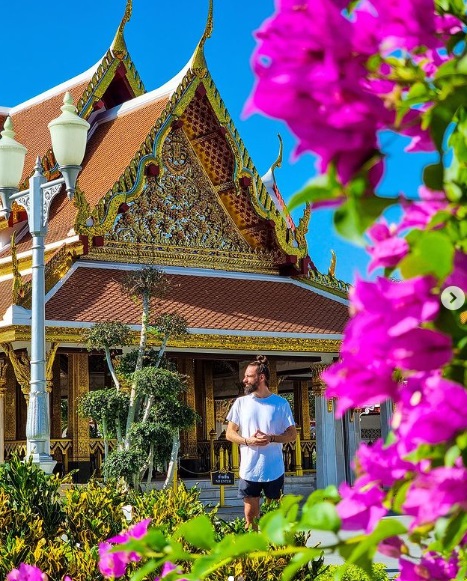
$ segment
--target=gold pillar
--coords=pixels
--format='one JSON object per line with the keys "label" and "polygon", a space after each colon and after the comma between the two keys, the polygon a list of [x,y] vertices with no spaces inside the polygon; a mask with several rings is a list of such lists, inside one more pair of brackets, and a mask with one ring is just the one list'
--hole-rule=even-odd
{"label": "gold pillar", "polygon": [[299,397],[298,404],[301,410],[301,420],[302,436],[303,440],[307,440],[311,439],[311,429],[310,422],[311,422],[309,406],[309,381],[299,381]]}
{"label": "gold pillar", "polygon": [[278,393],[278,384],[277,369],[276,360],[271,360],[270,358],[269,363],[270,377],[269,384],[269,388],[272,393]]}
{"label": "gold pillar", "polygon": [[[187,390],[185,394],[185,401],[187,405],[196,410],[195,378],[195,361],[191,358],[180,358],[178,361],[178,368],[179,372],[187,376]],[[183,439],[185,444],[183,451],[188,458],[197,458],[197,428],[195,426],[184,432]]]}
{"label": "gold pillar", "polygon": [[214,388],[212,361],[206,361],[204,364],[204,370],[205,376],[204,389],[205,393],[204,418],[205,432],[204,439],[208,439],[212,430],[215,430],[216,425],[215,420]]}
{"label": "gold pillar", "polygon": [[239,445],[235,443],[232,443],[232,470],[234,473],[235,478],[239,478],[239,468],[240,458],[239,449]]}
{"label": "gold pillar", "polygon": [[69,362],[69,373],[68,377],[71,382],[69,389],[70,398],[69,403],[69,423],[70,425],[69,434],[72,440],[72,449],[71,464],[70,468],[81,468],[84,474],[78,475],[80,481],[86,477],[86,469],[89,469],[90,455],[89,422],[88,418],[83,418],[78,415],[78,404],[81,397],[85,394],[89,392],[89,376],[88,353],[73,353],[68,356]]}
{"label": "gold pillar", "polygon": [[7,374],[8,364],[6,360],[0,358],[0,463],[4,463],[5,457],[4,453],[5,447],[5,401],[7,385]]}
{"label": "gold pillar", "polygon": [[302,460],[301,443],[301,428],[297,425],[297,436],[295,444],[295,464],[296,476],[303,476]]}
{"label": "gold pillar", "polygon": [[47,379],[47,390],[50,393],[51,411],[50,423],[51,427],[51,439],[62,439],[61,418],[61,392],[60,369],[60,356],[58,356],[53,364],[51,372],[52,377]]}
{"label": "gold pillar", "polygon": [[4,401],[5,417],[5,441],[12,441],[16,440],[17,432],[17,420],[16,397],[16,378],[13,367],[9,365],[6,372],[6,392]]}

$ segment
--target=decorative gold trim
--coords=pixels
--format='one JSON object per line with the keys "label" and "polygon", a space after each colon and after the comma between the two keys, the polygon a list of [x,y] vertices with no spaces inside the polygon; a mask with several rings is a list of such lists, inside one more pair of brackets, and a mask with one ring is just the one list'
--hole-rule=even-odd
{"label": "decorative gold trim", "polygon": [[277,274],[277,270],[274,266],[269,253],[241,253],[203,248],[189,248],[174,246],[154,246],[136,243],[128,244],[106,240],[105,246],[91,248],[88,254],[81,258],[86,261],[100,261],[130,264],[156,264],[170,266],[180,266],[216,269],[220,270],[249,272],[263,274]]}
{"label": "decorative gold trim", "polygon": [[[339,353],[340,340],[322,339],[313,339],[270,337],[239,336],[233,335],[190,333],[181,337],[172,339],[168,343],[168,348],[179,349],[212,349],[222,351],[244,351],[261,352],[266,351],[304,353],[308,352]],[[66,327],[46,327],[46,340],[51,342],[64,344],[71,343],[85,344],[82,337],[82,329]],[[4,343],[4,336],[8,336],[11,341],[30,341],[30,328],[26,326],[11,326],[6,329],[0,330],[0,342]],[[132,344],[137,345],[139,341],[139,332],[132,333]],[[157,338],[150,337],[148,341],[149,345],[159,345]]]}
{"label": "decorative gold trim", "polygon": [[336,253],[331,248],[331,258],[330,265],[328,271],[328,276],[332,278],[335,278],[336,263],[337,261]]}
{"label": "decorative gold trim", "polygon": [[[193,98],[200,81],[199,71],[190,68],[172,96],[142,145],[119,179],[97,204],[91,214],[93,226],[86,226],[84,217],[87,211],[82,209],[80,223],[76,223],[76,231],[90,237],[104,235],[112,228],[120,203],[134,201],[143,192],[145,181],[145,168],[150,164],[163,165],[159,162],[164,141],[171,128],[171,122],[182,116],[186,108]],[[303,217],[295,231],[289,228],[284,215],[278,210],[263,183],[243,143],[208,71],[205,72],[203,82],[208,100],[220,123],[226,130],[226,138],[229,143],[235,159],[234,175],[232,180],[238,193],[240,188],[239,181],[241,177],[249,177],[251,181],[251,204],[259,217],[273,222],[277,241],[283,253],[301,258],[307,256],[306,234],[311,211],[306,207]],[[77,201],[78,205],[83,203],[82,199]]]}
{"label": "decorative gold trim", "polygon": [[345,299],[348,299],[348,294],[351,287],[351,284],[322,273],[311,268],[308,272],[307,276],[300,277],[296,280],[307,284],[312,287],[320,289]]}
{"label": "decorative gold trim", "polygon": [[117,59],[122,60],[126,56],[128,52],[123,33],[126,23],[130,20],[132,12],[132,0],[127,0],[124,16],[123,17],[111,46],[111,50],[113,54]]}

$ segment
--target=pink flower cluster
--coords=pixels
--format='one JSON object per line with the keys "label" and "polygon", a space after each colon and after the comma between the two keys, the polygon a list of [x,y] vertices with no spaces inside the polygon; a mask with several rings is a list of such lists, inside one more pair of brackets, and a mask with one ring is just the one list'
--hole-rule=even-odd
{"label": "pink flower cluster", "polygon": [[380,219],[367,230],[367,234],[372,244],[366,248],[371,257],[368,269],[370,272],[377,268],[394,268],[409,252],[410,248],[408,243],[402,236],[409,230],[416,229],[421,230],[426,228],[437,213],[441,211],[452,212],[443,192],[433,191],[422,185],[419,189],[420,199],[416,201],[408,200],[403,200],[402,205],[403,212],[399,223],[388,225],[384,218]]}
{"label": "pink flower cluster", "polygon": [[419,325],[434,320],[439,310],[439,297],[433,293],[436,281],[431,277],[425,276],[398,282],[382,278],[372,282],[357,281],[351,293],[351,308],[354,315],[346,326],[341,351],[341,361],[333,365],[322,374],[328,387],[327,396],[338,398],[337,414],[342,415],[347,409],[366,407],[390,399],[398,401],[400,397],[400,386],[394,374],[395,370],[425,372],[438,369],[449,361],[452,355],[451,337]]}
{"label": "pink flower cluster", "polygon": [[[330,162],[334,163],[342,183],[347,183],[378,150],[377,132],[381,129],[393,127],[395,119],[392,93],[399,90],[394,80],[389,80],[390,66],[383,64],[375,77],[369,79],[367,65],[369,57],[376,54],[387,55],[396,51],[413,51],[413,61],[434,72],[446,57],[441,50],[446,33],[460,24],[455,18],[441,17],[435,13],[434,0],[414,0],[408,4],[402,0],[361,0],[350,16],[344,10],[347,3],[334,0],[276,0],[276,13],[257,32],[258,46],[253,57],[253,68],[258,80],[245,109],[246,114],[258,112],[284,120],[299,139],[297,154],[307,150],[316,153],[320,159],[320,170],[325,171]],[[406,115],[399,130],[413,138],[410,150],[423,151],[434,149],[428,133],[421,125],[422,111],[413,109]]]}
{"label": "pink flower cluster", "polygon": [[18,568],[13,569],[6,577],[6,581],[47,581],[47,576],[39,568],[34,565],[27,564],[25,563],[21,563]]}
{"label": "pink flower cluster", "polygon": [[99,544],[99,567],[100,571],[104,577],[113,578],[121,577],[125,574],[127,566],[130,562],[136,562],[140,560],[140,556],[136,553],[122,550],[118,551],[115,550],[116,546],[124,544],[133,539],[140,539],[145,536],[151,519],[147,518],[137,523],[132,527],[126,531]]}

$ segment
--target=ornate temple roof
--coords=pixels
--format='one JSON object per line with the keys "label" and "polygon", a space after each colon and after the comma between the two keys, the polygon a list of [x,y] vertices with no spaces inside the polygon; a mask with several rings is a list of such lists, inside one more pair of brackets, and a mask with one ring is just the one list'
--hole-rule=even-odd
{"label": "ornate temple roof", "polygon": [[[186,315],[192,328],[216,329],[220,332],[283,333],[338,337],[348,314],[344,299],[347,288],[332,277],[318,273],[308,257],[305,237],[310,214],[309,207],[296,226],[287,212],[274,178],[274,168],[280,166],[281,154],[263,179],[259,176],[208,71],[202,47],[212,31],[212,2],[204,34],[187,65],[172,79],[154,91],[146,92],[129,56],[123,36],[124,27],[131,14],[131,0],[127,0],[127,10],[110,49],[99,63],[78,77],[11,109],[0,108],[0,116],[12,115],[17,140],[27,146],[25,180],[37,154],[42,154],[44,173],[51,180],[59,175],[50,145],[47,124],[57,115],[64,90],[70,90],[80,113],[92,124],[74,202],[70,203],[63,192],[55,198],[50,210],[46,240],[47,318],[66,324],[85,324],[99,321],[124,300],[117,289],[115,264],[156,264],[190,269],[190,277],[172,273],[177,293],[166,306]],[[10,315],[1,323],[3,314],[12,303],[30,308],[31,239],[21,207],[14,207],[9,223],[0,219],[0,327],[16,324]],[[90,281],[84,280],[92,263],[109,263],[94,270]],[[207,274],[210,269],[233,272],[232,276]],[[15,229],[18,237],[13,250],[7,240]],[[239,272],[254,274],[247,286]],[[304,284],[292,280],[289,275],[304,278]],[[135,316],[130,306],[124,316]],[[185,305],[182,291],[191,299]],[[205,270],[193,273],[194,266]]]}

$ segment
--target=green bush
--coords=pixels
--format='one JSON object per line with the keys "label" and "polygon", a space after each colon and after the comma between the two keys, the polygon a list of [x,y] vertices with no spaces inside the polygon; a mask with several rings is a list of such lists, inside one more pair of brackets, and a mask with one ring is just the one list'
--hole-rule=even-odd
{"label": "green bush", "polygon": [[[375,563],[372,567],[372,571],[370,575],[366,573],[360,568],[354,565],[349,565],[341,578],[341,581],[389,581],[389,577],[383,564]],[[343,567],[333,565],[326,568],[323,572],[319,572],[316,577],[316,581],[334,581],[336,573]]]}

